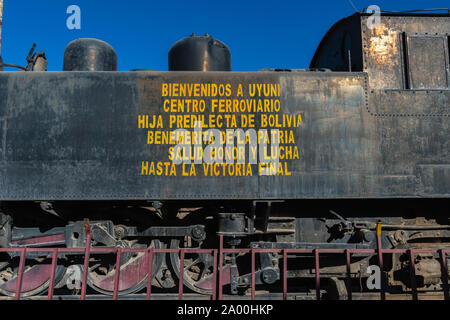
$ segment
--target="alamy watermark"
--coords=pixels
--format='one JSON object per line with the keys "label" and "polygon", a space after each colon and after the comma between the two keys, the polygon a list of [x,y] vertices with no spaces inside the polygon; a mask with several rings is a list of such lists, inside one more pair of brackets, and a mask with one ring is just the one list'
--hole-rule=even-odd
{"label": "alamy watermark", "polygon": [[[249,129],[245,131],[242,129],[229,129],[222,131],[216,129],[202,130],[202,121],[196,121],[194,125],[194,130],[192,133],[185,129],[177,129],[171,133],[171,140],[177,143],[170,153],[169,158],[175,165],[184,164],[227,164],[258,164],[261,166],[260,171],[261,176],[277,175],[280,157],[280,130],[276,129],[269,130],[265,129],[261,129],[257,131],[254,129]],[[209,144],[203,149],[204,142]]]}
{"label": "alamy watermark", "polygon": [[71,5],[67,7],[66,13],[71,15],[67,17],[66,24],[66,25],[69,30],[80,30],[81,28],[81,10],[79,6],[77,5]]}
{"label": "alamy watermark", "polygon": [[381,10],[379,6],[375,5],[372,5],[367,8],[367,13],[372,14],[368,19],[367,22],[367,27],[372,30],[380,27],[381,23]]}
{"label": "alamy watermark", "polygon": [[380,290],[381,288],[381,271],[379,266],[375,265],[370,265],[372,266],[368,266],[366,273],[370,275],[367,280],[366,283],[368,289],[371,290]]}

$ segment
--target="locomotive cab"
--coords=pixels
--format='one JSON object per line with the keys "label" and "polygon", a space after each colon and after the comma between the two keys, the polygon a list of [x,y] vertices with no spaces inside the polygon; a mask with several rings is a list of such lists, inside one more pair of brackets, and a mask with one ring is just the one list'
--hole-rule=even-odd
{"label": "locomotive cab", "polygon": [[380,15],[378,22],[374,23],[372,14],[356,14],[342,20],[332,27],[320,44],[311,62],[311,68],[328,68],[334,71],[361,71],[369,73],[370,88],[377,89],[416,90],[446,90],[450,89],[449,52],[449,33],[450,27],[449,14],[425,13],[385,13]]}

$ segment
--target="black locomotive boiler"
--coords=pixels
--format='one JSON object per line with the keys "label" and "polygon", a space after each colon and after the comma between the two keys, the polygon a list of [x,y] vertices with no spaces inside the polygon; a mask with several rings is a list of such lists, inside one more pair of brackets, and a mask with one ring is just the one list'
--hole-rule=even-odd
{"label": "black locomotive boiler", "polygon": [[[92,234],[90,247],[127,248],[217,248],[222,235],[226,247],[281,249],[376,249],[376,227],[381,225],[382,248],[450,248],[450,87],[449,54],[450,14],[420,13],[382,13],[380,25],[372,25],[368,14],[357,14],[337,22],[321,41],[308,70],[265,69],[258,72],[231,72],[231,53],[226,45],[210,36],[191,36],[176,43],[169,52],[169,72],[143,69],[117,73],[117,56],[111,45],[95,39],[77,39],[66,47],[63,72],[45,72],[44,53],[30,57],[27,72],[0,72],[0,246],[4,248],[60,247],[79,248],[86,247],[86,217]],[[213,259],[208,253],[185,253],[183,280],[187,290],[207,295],[212,291]],[[142,292],[147,283],[145,254],[123,254],[120,260],[120,295]],[[47,291],[49,280],[49,256],[29,252],[25,263],[22,297],[30,297]],[[223,261],[225,293],[239,295],[248,291],[251,280],[248,254],[228,254]],[[152,263],[152,286],[161,293],[176,291],[181,257],[175,253],[156,253]],[[86,279],[93,293],[113,294],[116,256],[91,255]],[[283,260],[278,253],[257,254],[255,279],[258,291],[279,292]],[[416,254],[415,260],[417,287],[424,292],[442,291],[442,268],[436,254]],[[290,255],[287,278],[291,289],[307,295],[314,286],[314,259],[307,255]],[[410,263],[402,254],[386,254],[384,268],[390,294],[408,292]],[[321,284],[328,294],[344,294],[345,262],[340,257],[323,255],[320,266]],[[0,260],[0,294],[14,296],[19,266],[18,253],[3,253]],[[370,291],[362,280],[368,277],[367,268],[377,260],[372,254],[353,255],[349,272],[357,291]],[[57,290],[67,290],[67,280],[82,260],[77,255],[61,254],[55,276]]]}

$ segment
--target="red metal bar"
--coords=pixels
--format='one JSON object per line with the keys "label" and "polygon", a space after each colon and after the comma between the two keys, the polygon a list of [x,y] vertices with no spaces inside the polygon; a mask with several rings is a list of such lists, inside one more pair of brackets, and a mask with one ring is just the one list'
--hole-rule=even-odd
{"label": "red metal bar", "polygon": [[50,300],[54,299],[53,298],[54,287],[55,273],[57,265],[57,259],[58,249],[53,249],[52,256],[52,262],[50,276],[49,284],[48,293],[47,299]]}
{"label": "red metal bar", "polygon": [[414,250],[409,249],[410,266],[410,270],[411,284],[413,300],[418,300],[417,287],[416,281],[415,266],[415,255]]}
{"label": "red metal bar", "polygon": [[117,300],[118,296],[120,280],[120,270],[121,262],[120,264],[121,258],[121,249],[117,249],[116,260],[116,268],[114,284],[113,299],[113,300]]}
{"label": "red metal bar", "polygon": [[[97,247],[90,247],[90,253],[101,254],[116,253],[117,248]],[[75,253],[84,254],[86,248],[57,248],[59,253]],[[187,253],[212,253],[213,249],[207,249],[185,248],[182,249]],[[28,253],[36,252],[43,253],[51,253],[54,248],[27,248]],[[145,253],[148,249],[121,248],[122,253]],[[251,249],[223,249],[223,253],[249,253]],[[152,249],[154,253],[178,253],[180,249]],[[0,248],[0,252],[9,253],[16,253],[20,252],[24,248]],[[281,251],[281,249],[254,249],[258,252],[258,250],[263,250],[269,252],[274,252]],[[357,253],[368,253],[364,251],[359,252]],[[309,252],[312,252],[312,250],[305,250]],[[297,250],[295,249],[286,249],[289,250]],[[434,252],[437,250],[429,251],[430,252]],[[338,254],[340,252],[333,252]]]}
{"label": "red metal bar", "polygon": [[87,236],[86,237],[86,244],[84,260],[83,268],[84,266],[83,273],[82,286],[81,291],[81,295],[80,300],[85,300],[86,293],[87,289],[87,277],[89,270],[89,266],[90,250],[91,250],[90,246],[91,238],[91,234],[89,224],[89,220],[85,218],[85,227]]}
{"label": "red metal bar", "polygon": [[46,236],[30,238],[26,239],[16,240],[12,240],[11,243],[12,245],[27,246],[46,245],[48,246],[53,245],[64,244],[66,239],[65,240],[65,235],[63,232],[62,234],[58,234]]}
{"label": "red metal bar", "polygon": [[381,300],[385,300],[386,299],[385,292],[385,279],[384,275],[383,258],[383,252],[381,240],[381,234],[382,226],[381,221],[378,221],[377,226],[376,234],[377,242],[377,248],[379,264],[381,281],[381,286],[380,290]]}
{"label": "red metal bar", "polygon": [[316,299],[319,300],[320,300],[320,268],[319,255],[319,251],[318,249],[314,249],[315,261],[316,283]]}
{"label": "red metal bar", "polygon": [[283,300],[287,300],[287,254],[286,250],[283,250]]}
{"label": "red metal bar", "polygon": [[20,257],[19,267],[17,275],[17,280],[15,296],[15,300],[20,300],[20,296],[22,285],[23,276],[27,249],[25,248],[21,248],[20,251],[21,252]]}
{"label": "red metal bar", "polygon": [[223,266],[223,235],[220,235],[219,238],[220,245],[219,246],[219,287],[218,300],[222,300],[223,286],[222,276]]}
{"label": "red metal bar", "polygon": [[184,249],[180,249],[180,260],[179,279],[179,285],[178,300],[182,300],[183,296],[183,286],[184,268],[184,253],[185,255]]}
{"label": "red metal bar", "polygon": [[348,249],[347,251],[346,249],[346,263],[347,279],[346,277],[347,283],[347,292],[348,300],[352,300],[352,296],[351,281],[351,254]]}
{"label": "red metal bar", "polygon": [[147,281],[147,290],[146,299],[149,300],[151,299],[151,291],[152,273],[153,254],[153,249],[149,249],[147,255],[148,266]]}
{"label": "red metal bar", "polygon": [[[104,254],[117,252],[117,248],[91,247],[90,249],[90,253],[99,253]],[[59,253],[76,253],[83,254],[87,248],[57,248]],[[185,248],[182,249],[187,253],[212,253],[214,249],[207,249]],[[55,248],[26,248],[28,253],[36,252],[41,253],[52,253]],[[121,248],[122,253],[126,252],[129,253],[145,253],[149,249]],[[18,248],[0,248],[0,252],[9,253],[20,253],[23,248],[22,247]],[[177,253],[181,249],[152,249],[154,253]],[[233,252],[238,253],[249,253],[251,249],[223,249],[224,253],[229,253]],[[274,252],[282,250],[271,249],[255,249],[257,253],[260,250],[267,250],[267,252]],[[429,252],[434,252],[437,250],[430,250]],[[293,248],[288,250],[294,250]]]}
{"label": "red metal bar", "polygon": [[217,251],[215,248],[213,251],[213,280],[212,291],[212,295],[211,300],[216,300],[217,281]]}
{"label": "red metal bar", "polygon": [[254,300],[255,298],[255,253],[253,249],[251,252],[251,300]]}
{"label": "red metal bar", "polygon": [[441,262],[441,270],[443,286],[444,295],[444,299],[446,300],[450,300],[449,288],[448,283],[448,271],[447,262],[446,253],[443,249],[439,250],[439,251]]}

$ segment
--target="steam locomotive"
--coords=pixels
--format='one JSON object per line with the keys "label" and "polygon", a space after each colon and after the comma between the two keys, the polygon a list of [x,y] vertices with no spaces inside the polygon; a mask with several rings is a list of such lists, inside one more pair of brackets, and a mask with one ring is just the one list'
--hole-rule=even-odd
{"label": "steam locomotive", "polygon": [[[382,248],[450,248],[450,85],[449,54],[450,14],[420,13],[382,13],[379,25],[370,24],[371,15],[361,12],[337,22],[323,38],[308,69],[264,69],[257,72],[233,72],[229,47],[209,35],[183,38],[169,50],[169,72],[146,69],[117,72],[117,55],[111,45],[96,39],[77,39],[66,47],[63,72],[45,72],[45,53],[30,54],[25,72],[0,72],[0,248],[64,247],[86,248],[85,218],[90,219],[91,247],[124,248],[217,248],[220,235],[228,248],[299,249],[376,249],[375,231],[380,222]],[[213,288],[213,256],[206,253],[185,253],[183,269],[179,253],[156,253],[152,263],[152,286],[161,293],[174,291],[182,269],[186,291],[208,295]],[[91,255],[88,271],[81,269],[82,261],[77,255],[61,254],[55,276],[57,290],[67,290],[67,280],[76,268],[86,273],[91,292],[112,295],[116,270],[114,255]],[[143,291],[147,283],[147,260],[144,253],[123,253],[120,259],[120,296]],[[222,262],[224,291],[238,297],[250,288],[249,254],[227,254]],[[50,256],[29,252],[24,269],[22,297],[32,297],[48,290]],[[255,280],[258,290],[279,290],[283,260],[278,253],[260,253],[256,262]],[[436,254],[416,254],[415,259],[417,287],[425,292],[442,290],[441,264]],[[292,290],[308,293],[314,285],[314,258],[307,255],[289,255],[288,281]],[[385,270],[390,293],[403,293],[410,288],[408,260],[401,254],[385,255]],[[324,255],[320,264],[321,283],[330,295],[340,291],[346,271],[343,259]],[[0,294],[14,296],[19,264],[18,253],[2,253],[0,261]],[[373,254],[353,255],[349,272],[354,286],[368,292],[363,280],[368,266],[375,263]]]}

